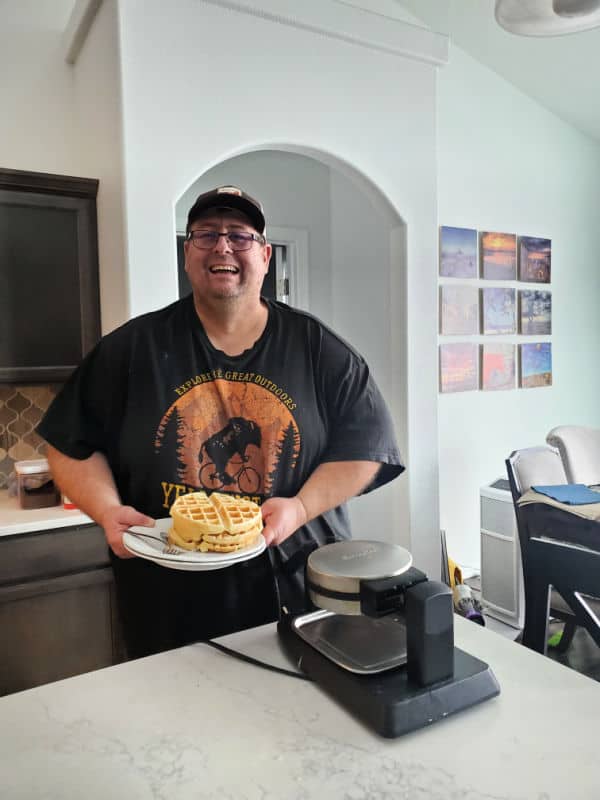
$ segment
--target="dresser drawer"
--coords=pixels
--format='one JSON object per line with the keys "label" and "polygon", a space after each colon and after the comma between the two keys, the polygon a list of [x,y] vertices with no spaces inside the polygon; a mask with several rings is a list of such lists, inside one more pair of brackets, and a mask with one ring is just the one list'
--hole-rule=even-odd
{"label": "dresser drawer", "polygon": [[52,529],[40,532],[19,534],[0,538],[0,586],[76,572],[110,564],[108,548],[103,530],[96,524],[68,528]]}

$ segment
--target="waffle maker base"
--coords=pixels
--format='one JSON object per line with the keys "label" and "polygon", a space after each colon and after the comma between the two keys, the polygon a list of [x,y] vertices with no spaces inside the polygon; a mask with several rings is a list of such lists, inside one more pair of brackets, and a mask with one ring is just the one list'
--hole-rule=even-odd
{"label": "waffle maker base", "polygon": [[451,678],[422,688],[409,681],[406,668],[401,666],[372,674],[357,674],[336,664],[299,636],[294,625],[294,619],[302,620],[289,615],[278,623],[278,632],[285,649],[301,670],[315,681],[326,693],[367,726],[383,737],[394,738],[427,726],[452,714],[480,703],[499,694],[500,687],[492,671],[486,663],[455,647],[454,652],[454,673]]}

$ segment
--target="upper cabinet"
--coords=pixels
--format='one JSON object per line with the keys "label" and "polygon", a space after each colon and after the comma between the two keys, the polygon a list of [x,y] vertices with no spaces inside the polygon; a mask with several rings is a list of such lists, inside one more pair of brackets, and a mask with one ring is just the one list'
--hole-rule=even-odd
{"label": "upper cabinet", "polygon": [[5,169],[0,169],[0,382],[17,382],[24,383],[65,380],[100,337],[100,319],[96,201],[98,180]]}

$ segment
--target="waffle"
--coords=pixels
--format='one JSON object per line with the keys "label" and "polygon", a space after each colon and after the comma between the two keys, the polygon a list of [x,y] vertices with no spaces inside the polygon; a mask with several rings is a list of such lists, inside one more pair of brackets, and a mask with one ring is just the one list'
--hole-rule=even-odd
{"label": "waffle", "polygon": [[205,533],[220,533],[225,529],[220,516],[214,504],[205,492],[195,492],[189,494],[181,495],[173,504],[170,510],[170,514],[174,521],[174,526],[180,538],[190,542],[200,542]]}
{"label": "waffle", "polygon": [[221,493],[213,493],[209,498],[213,503],[223,523],[224,530],[231,534],[239,533],[243,533],[256,526],[260,520],[262,526],[262,519],[260,509],[257,504],[249,500],[239,499],[232,495]]}
{"label": "waffle", "polygon": [[184,549],[205,552],[231,553],[253,545],[257,540],[263,526],[260,508],[256,503],[233,495],[214,492],[209,496],[204,492],[194,492],[179,497],[171,507],[170,514],[173,519],[173,525],[168,534],[168,542]]}

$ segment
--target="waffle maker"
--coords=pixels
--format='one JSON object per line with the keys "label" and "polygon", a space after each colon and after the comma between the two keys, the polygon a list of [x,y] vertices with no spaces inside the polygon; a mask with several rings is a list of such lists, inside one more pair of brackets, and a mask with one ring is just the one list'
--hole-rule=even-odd
{"label": "waffle maker", "polygon": [[284,614],[278,623],[278,632],[284,648],[295,660],[299,668],[348,710],[382,736],[392,738],[420,728],[499,694],[500,689],[495,677],[487,664],[454,646],[452,592],[445,584],[428,580],[424,573],[413,567],[410,553],[402,547],[382,542],[354,540],[322,546],[309,555],[306,567],[306,586],[311,603],[316,609],[298,616]]}

